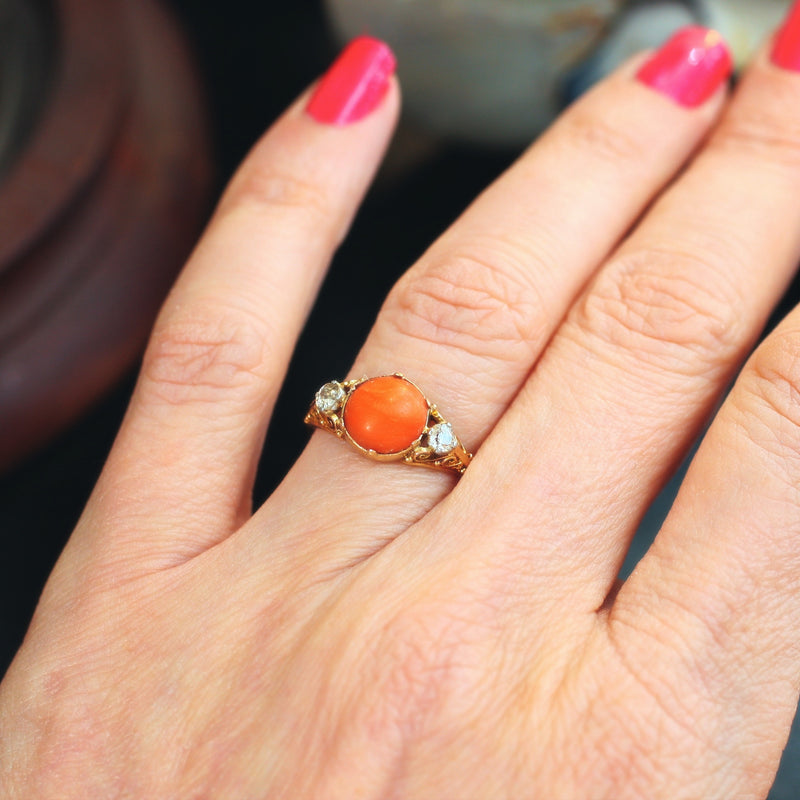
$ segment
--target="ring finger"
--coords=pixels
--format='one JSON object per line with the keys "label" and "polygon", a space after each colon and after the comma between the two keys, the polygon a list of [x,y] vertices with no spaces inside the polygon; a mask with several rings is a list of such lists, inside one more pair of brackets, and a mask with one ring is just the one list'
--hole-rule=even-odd
{"label": "ring finger", "polygon": [[[688,159],[714,122],[722,102],[731,59],[720,39],[696,28],[686,31],[661,54],[660,71],[642,70],[642,58],[628,64],[576,104],[437,241],[391,292],[351,373],[355,376],[402,372],[420,384],[471,450],[481,443],[511,402],[581,287],[656,195]],[[358,532],[346,538],[347,560],[371,551],[426,511],[452,486],[450,476],[409,469],[404,464],[376,466],[345,450],[331,436],[317,435],[276,495],[282,499],[262,511],[272,516],[278,507],[303,507],[307,526],[316,529],[337,521]],[[331,497],[347,497],[349,502],[331,508]],[[270,516],[274,530],[283,527]]]}

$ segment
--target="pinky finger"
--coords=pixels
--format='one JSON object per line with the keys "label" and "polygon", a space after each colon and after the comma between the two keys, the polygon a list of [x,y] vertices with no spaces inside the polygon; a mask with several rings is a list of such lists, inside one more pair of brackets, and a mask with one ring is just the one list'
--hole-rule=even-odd
{"label": "pinky finger", "polygon": [[649,676],[654,693],[662,692],[661,704],[679,708],[675,702],[703,710],[700,735],[714,754],[727,758],[726,775],[736,772],[742,794],[732,793],[725,796],[762,797],[773,779],[795,714],[800,684],[800,308],[779,327],[753,355],[714,422],[694,460],[674,506],[651,549],[618,594],[609,618],[609,631],[629,664],[659,665]]}

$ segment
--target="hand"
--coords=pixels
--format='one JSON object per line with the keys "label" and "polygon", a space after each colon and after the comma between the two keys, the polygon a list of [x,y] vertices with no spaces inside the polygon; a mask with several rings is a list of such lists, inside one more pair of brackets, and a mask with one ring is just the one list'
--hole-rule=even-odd
{"label": "hand", "polygon": [[800,83],[788,28],[751,68],[730,103],[723,84],[729,65],[723,44],[704,32],[685,32],[655,56],[640,56],[578,102],[437,241],[391,292],[350,376],[403,372],[422,386],[476,456],[463,477],[396,464],[377,464],[320,431],[276,492],[253,514],[249,494],[267,423],[299,331],[328,262],[376,168],[397,116],[399,97],[386,47],[362,40],[266,134],[238,173],[162,311],[126,418],[92,499],[48,583],[27,638],[0,687],[0,782],[2,798],[292,798],[581,799],[761,798],[769,791],[795,710],[800,676],[800,312],[794,312],[753,355],[718,412],[655,545],[622,587],[615,580],[639,519],[703,427],[800,260]]}

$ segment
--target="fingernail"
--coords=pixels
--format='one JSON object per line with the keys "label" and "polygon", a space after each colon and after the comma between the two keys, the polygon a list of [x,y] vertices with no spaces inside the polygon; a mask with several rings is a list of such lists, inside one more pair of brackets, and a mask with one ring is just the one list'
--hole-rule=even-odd
{"label": "fingernail", "polygon": [[678,31],[640,69],[637,75],[639,81],[670,98],[682,106],[692,108],[699,106],[709,99],[730,76],[733,68],[732,56],[720,33],[700,26],[689,26]]}
{"label": "fingernail", "polygon": [[389,88],[389,80],[395,70],[396,60],[389,46],[380,40],[364,36],[355,39],[347,46],[320,81],[305,110],[311,117],[321,123],[342,126],[355,122],[365,117],[378,106]]}
{"label": "fingernail", "polygon": [[795,2],[774,40],[771,58],[774,64],[785,69],[800,72],[800,2]]}

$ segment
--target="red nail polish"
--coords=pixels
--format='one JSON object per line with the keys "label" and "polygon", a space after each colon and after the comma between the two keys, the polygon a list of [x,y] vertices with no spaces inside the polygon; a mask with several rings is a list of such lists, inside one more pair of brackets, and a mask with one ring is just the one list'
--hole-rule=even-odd
{"label": "red nail polish", "polygon": [[775,38],[771,55],[772,62],[781,68],[800,72],[800,2],[796,2],[792,7],[784,23]]}
{"label": "red nail polish", "polygon": [[639,81],[669,97],[680,105],[691,108],[699,106],[709,99],[730,76],[733,66],[731,54],[721,35],[717,32],[700,26],[689,26],[678,31],[640,69],[637,75]]}
{"label": "red nail polish", "polygon": [[396,60],[389,46],[379,40],[364,36],[354,39],[344,50],[321,80],[309,101],[306,110],[309,115],[321,123],[343,126],[364,118],[379,105],[389,87],[389,80],[395,70]]}

